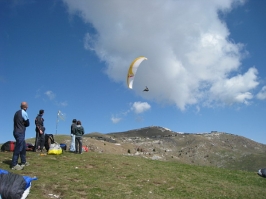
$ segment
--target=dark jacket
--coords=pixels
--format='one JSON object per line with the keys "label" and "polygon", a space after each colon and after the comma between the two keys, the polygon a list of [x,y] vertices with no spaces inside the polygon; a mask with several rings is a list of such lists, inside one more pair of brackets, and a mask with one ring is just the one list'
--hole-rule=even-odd
{"label": "dark jacket", "polygon": [[26,127],[30,126],[29,125],[29,121],[28,119],[26,120],[25,121],[22,115],[22,111],[25,111],[21,109],[22,110],[20,110],[15,113],[13,121],[14,121],[14,132],[25,133],[26,129]]}
{"label": "dark jacket", "polygon": [[84,130],[83,126],[79,125],[77,125],[75,129],[74,135],[77,137],[82,137],[84,134]]}
{"label": "dark jacket", "polygon": [[71,128],[71,134],[74,134],[75,133],[75,129],[77,125],[75,124],[77,123],[72,123]]}
{"label": "dark jacket", "polygon": [[42,118],[42,114],[38,114],[36,118],[35,119],[36,130],[40,130],[45,131],[44,123],[44,119]]}

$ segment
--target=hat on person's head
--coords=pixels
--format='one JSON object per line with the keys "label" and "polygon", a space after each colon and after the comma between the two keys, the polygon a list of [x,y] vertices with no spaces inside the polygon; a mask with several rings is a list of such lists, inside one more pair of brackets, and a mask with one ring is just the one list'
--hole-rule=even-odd
{"label": "hat on person's head", "polygon": [[78,121],[75,119],[73,119],[72,122],[75,123]]}
{"label": "hat on person's head", "polygon": [[41,109],[40,111],[39,109],[39,114],[43,114],[44,112],[45,111]]}

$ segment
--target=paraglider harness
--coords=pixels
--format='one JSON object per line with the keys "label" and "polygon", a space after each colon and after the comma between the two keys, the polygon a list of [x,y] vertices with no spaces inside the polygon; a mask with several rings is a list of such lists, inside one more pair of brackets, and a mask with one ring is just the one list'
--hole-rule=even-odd
{"label": "paraglider harness", "polygon": [[48,151],[50,147],[50,145],[55,143],[54,139],[53,134],[45,134],[45,147],[46,151]]}
{"label": "paraglider harness", "polygon": [[53,134],[45,134],[45,149],[47,150],[47,154],[50,155],[58,155],[63,153],[63,151],[60,145],[60,144],[57,143],[54,139]]}
{"label": "paraglider harness", "polygon": [[144,91],[148,92],[149,90],[147,86],[146,87],[143,91]]}
{"label": "paraglider harness", "polygon": [[9,172],[5,170],[0,169],[0,199],[1,197],[4,199],[4,198],[21,199],[26,199],[30,191],[31,185],[31,181],[36,180],[38,179],[35,177],[32,178],[28,176],[24,176],[17,174]]}

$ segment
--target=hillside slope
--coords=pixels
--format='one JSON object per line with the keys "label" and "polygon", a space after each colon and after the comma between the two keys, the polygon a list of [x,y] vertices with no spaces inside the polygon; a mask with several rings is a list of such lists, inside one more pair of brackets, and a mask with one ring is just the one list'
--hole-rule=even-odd
{"label": "hillside slope", "polygon": [[[83,145],[88,145],[91,151],[102,153],[117,154],[128,154],[145,158],[164,161],[176,161],[192,165],[207,166],[212,166],[220,168],[225,168],[252,171],[256,171],[261,168],[266,167],[265,158],[266,160],[266,145],[258,143],[244,137],[220,132],[216,132],[200,134],[183,134],[174,132],[166,128],[155,126],[143,128],[124,132],[108,133],[110,134],[92,133],[86,134],[83,139]],[[69,148],[70,145],[70,136],[60,135],[55,135],[55,140],[60,143],[66,143]],[[26,141],[34,143],[34,139],[30,139]]]}

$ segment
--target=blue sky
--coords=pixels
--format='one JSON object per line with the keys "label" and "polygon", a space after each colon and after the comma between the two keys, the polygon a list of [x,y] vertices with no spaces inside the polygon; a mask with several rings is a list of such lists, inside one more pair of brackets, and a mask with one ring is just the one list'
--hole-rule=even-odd
{"label": "blue sky", "polygon": [[[12,134],[13,128],[13,115],[20,107],[21,101],[27,101],[29,106],[28,110],[31,126],[27,128],[26,138],[35,137],[34,120],[39,110],[44,109],[46,133],[56,134],[56,125],[58,134],[69,134],[71,122],[73,118],[80,119],[87,133],[96,132],[104,133],[119,132],[155,125],[165,127],[177,132],[199,133],[215,131],[225,132],[246,137],[266,145],[266,66],[266,37],[266,1],[222,0],[211,1],[207,0],[162,1],[134,0],[95,1],[87,0],[38,1],[32,0],[1,0],[0,5],[0,85],[2,109],[0,115],[0,143],[14,139]],[[128,89],[126,83],[127,70],[131,62],[138,56],[144,56],[149,59],[142,62],[136,74],[133,89]],[[60,109],[66,120],[57,122],[57,114]],[[150,92],[142,92],[146,85],[150,88]]]}

